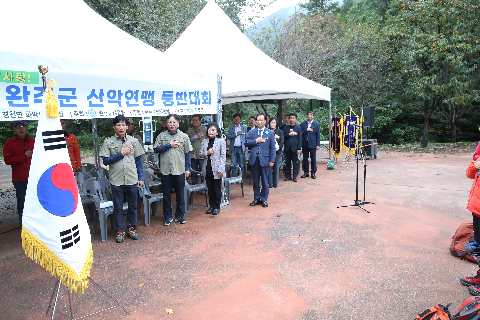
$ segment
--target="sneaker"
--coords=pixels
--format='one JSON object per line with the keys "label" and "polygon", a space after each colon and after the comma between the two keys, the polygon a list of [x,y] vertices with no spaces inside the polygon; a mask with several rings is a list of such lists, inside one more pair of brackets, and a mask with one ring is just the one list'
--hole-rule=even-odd
{"label": "sneaker", "polygon": [[125,230],[123,229],[117,231],[116,242],[118,243],[122,243],[124,240],[125,234]]}
{"label": "sneaker", "polygon": [[471,295],[476,296],[480,296],[480,285],[473,285],[475,286],[470,286],[468,287],[468,291],[469,291]]}
{"label": "sneaker", "polygon": [[460,279],[460,281],[463,285],[468,286],[475,286],[480,285],[480,269],[479,269],[474,277],[465,277]]}
{"label": "sneaker", "polygon": [[186,222],[187,221],[182,218],[175,218],[175,221],[179,223],[180,224],[185,224]]}
{"label": "sneaker", "polygon": [[128,230],[128,235],[134,240],[138,240],[139,238],[139,236],[137,232],[136,231],[135,227],[130,227]]}
{"label": "sneaker", "polygon": [[166,218],[164,222],[164,226],[169,226],[173,220],[172,218],[167,218],[169,219]]}

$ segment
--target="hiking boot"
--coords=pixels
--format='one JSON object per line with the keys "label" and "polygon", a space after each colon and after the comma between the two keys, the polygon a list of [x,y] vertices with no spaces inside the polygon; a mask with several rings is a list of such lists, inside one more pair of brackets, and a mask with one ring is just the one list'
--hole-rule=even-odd
{"label": "hiking boot", "polygon": [[480,285],[480,269],[479,269],[474,277],[465,277],[460,279],[461,284],[465,285],[466,286],[475,286]]}
{"label": "hiking boot", "polygon": [[117,230],[116,242],[118,243],[122,243],[124,240],[125,234],[125,230],[123,229],[119,230]]}
{"label": "hiking boot", "polygon": [[186,222],[187,221],[182,218],[175,218],[175,222],[176,221],[180,224],[185,224]]}
{"label": "hiking boot", "polygon": [[128,235],[134,240],[138,240],[139,238],[139,236],[137,232],[136,231],[135,227],[130,227],[128,230]]}
{"label": "hiking boot", "polygon": [[468,291],[469,291],[471,295],[476,296],[480,296],[480,285],[476,285],[474,286],[470,286],[468,287]]}
{"label": "hiking boot", "polygon": [[166,218],[164,222],[164,226],[169,226],[173,220],[172,218]]}

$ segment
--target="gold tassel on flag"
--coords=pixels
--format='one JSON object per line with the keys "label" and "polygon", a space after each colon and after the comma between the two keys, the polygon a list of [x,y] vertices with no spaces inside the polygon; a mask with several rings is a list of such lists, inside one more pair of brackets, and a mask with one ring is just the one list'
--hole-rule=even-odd
{"label": "gold tassel on flag", "polygon": [[56,279],[61,281],[64,285],[72,291],[78,294],[82,294],[88,288],[90,272],[93,262],[93,252],[91,243],[83,266],[78,276],[72,268],[50,250],[46,245],[27,230],[22,227],[22,246],[27,256],[51,273]]}

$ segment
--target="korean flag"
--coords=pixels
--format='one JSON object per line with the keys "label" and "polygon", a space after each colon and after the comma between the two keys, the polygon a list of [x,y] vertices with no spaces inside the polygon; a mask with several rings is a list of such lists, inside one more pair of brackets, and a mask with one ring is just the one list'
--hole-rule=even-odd
{"label": "korean flag", "polygon": [[81,294],[88,287],[88,278],[93,260],[93,255],[89,227],[83,209],[76,182],[71,165],[66,143],[59,118],[48,118],[42,111],[38,124],[27,189],[22,224],[22,245],[27,255],[43,267],[72,291]]}

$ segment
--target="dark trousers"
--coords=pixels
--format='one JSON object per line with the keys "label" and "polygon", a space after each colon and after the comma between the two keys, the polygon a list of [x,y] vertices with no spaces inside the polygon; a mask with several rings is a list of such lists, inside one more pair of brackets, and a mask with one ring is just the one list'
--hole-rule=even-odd
{"label": "dark trousers", "polygon": [[[201,172],[202,171],[203,163],[203,159],[196,159],[192,158],[191,161],[191,169]],[[191,178],[192,184],[197,184],[198,182],[198,177],[196,174],[192,173],[191,174]]]}
{"label": "dark trousers", "polygon": [[176,197],[176,206],[175,217],[183,219],[185,210],[184,194],[185,182],[185,174],[179,175],[162,175],[163,201],[163,214],[165,219],[169,219],[173,218],[172,205],[171,196],[173,187],[175,189]]}
{"label": "dark trousers", "polygon": [[17,182],[13,182],[14,188],[15,186],[17,201],[17,208],[19,219],[19,221],[22,221],[24,206],[25,199],[27,187],[27,181],[19,181]]}
{"label": "dark trousers", "polygon": [[[268,175],[270,167],[261,167],[259,158],[257,157],[254,164],[251,168],[252,169],[252,173],[254,196],[254,201],[259,199],[263,201],[267,201],[269,193]],[[262,187],[261,192],[259,184],[260,178],[262,181]]]}
{"label": "dark trousers", "polygon": [[474,236],[475,240],[479,245],[480,243],[480,217],[478,217],[474,214],[472,212],[473,220]]}
{"label": "dark trousers", "polygon": [[285,174],[286,178],[291,178],[291,164],[293,160],[293,179],[296,179],[298,172],[298,158],[297,153],[296,151],[292,151],[288,150],[290,151],[286,151],[286,167]]}
{"label": "dark trousers", "polygon": [[222,179],[215,179],[214,176],[208,176],[208,174],[205,178],[206,183],[208,190],[208,194],[209,198],[210,206],[213,209],[220,209],[222,193],[221,190],[221,185]]}
{"label": "dark trousers", "polygon": [[279,179],[279,168],[281,159],[281,155],[282,154],[276,153],[276,158],[273,167],[269,167],[269,184],[278,185]]}
{"label": "dark trousers", "polygon": [[137,217],[137,197],[138,189],[136,184],[132,185],[127,185],[117,186],[111,185],[112,194],[113,198],[114,212],[113,214],[116,225],[117,230],[121,230],[125,229],[125,226],[123,214],[123,205],[125,196],[128,204],[127,219],[126,224],[127,228],[136,227]]}
{"label": "dark trousers", "polygon": [[304,173],[309,173],[309,166],[308,159],[310,156],[311,162],[311,172],[312,174],[316,173],[317,169],[316,160],[316,148],[312,148],[304,147],[303,149],[302,147],[303,155],[303,169]]}

